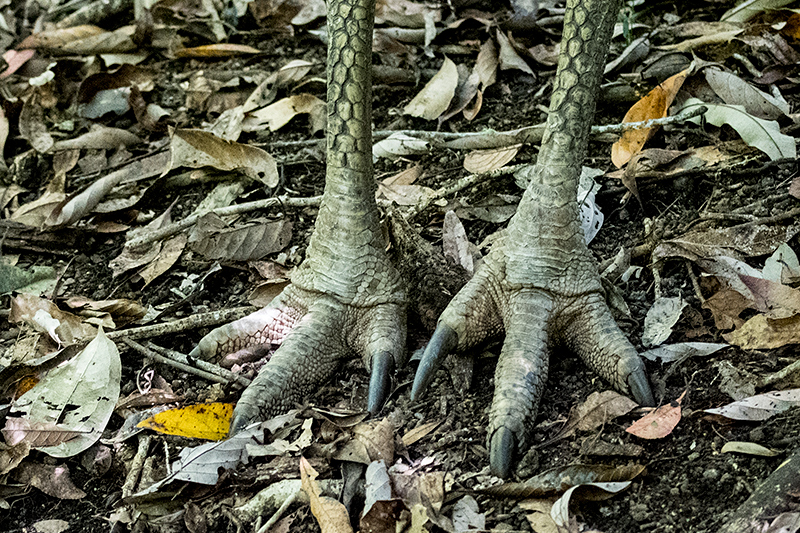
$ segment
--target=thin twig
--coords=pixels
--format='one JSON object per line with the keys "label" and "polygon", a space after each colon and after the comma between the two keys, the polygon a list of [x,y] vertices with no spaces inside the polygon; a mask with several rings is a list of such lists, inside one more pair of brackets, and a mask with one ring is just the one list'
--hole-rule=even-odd
{"label": "thin twig", "polygon": [[228,386],[229,380],[220,376],[197,368],[188,364],[176,361],[170,358],[164,356],[128,338],[123,338],[122,342],[132,349],[153,360],[159,363],[168,365],[177,369],[197,376],[208,381],[219,383]]}
{"label": "thin twig", "polygon": [[756,385],[756,388],[763,388],[774,384],[785,379],[795,373],[800,373],[800,360],[797,360],[780,370],[764,377],[760,379]]}
{"label": "thin twig", "polygon": [[318,196],[303,198],[291,197],[283,196],[239,204],[196,213],[181,220],[168,225],[158,230],[143,234],[126,242],[125,247],[131,249],[136,249],[173,235],[196,224],[199,219],[208,214],[214,214],[218,216],[230,216],[261,209],[266,209],[278,205],[286,207],[311,207],[320,205],[322,197]]}
{"label": "thin twig", "polygon": [[236,382],[245,387],[249,386],[251,380],[212,363],[194,358],[180,352],[155,345],[154,343],[148,341],[145,345],[148,348],[161,355],[178,363],[195,367],[201,370],[218,376],[232,382]]}
{"label": "thin twig", "polygon": [[116,331],[107,333],[107,337],[112,340],[120,340],[125,338],[136,340],[189,331],[204,327],[213,326],[233,321],[255,311],[254,307],[246,306],[199,314],[169,322]]}
{"label": "thin twig", "polygon": [[469,187],[488,180],[494,179],[498,177],[512,174],[527,165],[521,164],[501,168],[487,173],[475,174],[469,175],[439,189],[430,196],[421,201],[406,211],[404,215],[407,220],[411,220],[425,210],[433,203],[448,196],[455,194]]}
{"label": "thin twig", "polygon": [[140,434],[139,436],[137,452],[130,464],[128,473],[122,487],[122,497],[126,498],[135,492],[146,457],[147,459],[151,438],[150,434]]}
{"label": "thin twig", "polygon": [[297,501],[298,493],[294,493],[285,500],[277,511],[271,516],[269,520],[258,529],[257,533],[266,533],[274,525],[275,525],[282,516],[291,505]]}

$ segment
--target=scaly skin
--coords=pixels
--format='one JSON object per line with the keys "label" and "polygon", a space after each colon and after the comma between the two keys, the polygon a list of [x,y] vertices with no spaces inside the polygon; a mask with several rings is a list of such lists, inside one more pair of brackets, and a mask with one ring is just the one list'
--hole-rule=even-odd
{"label": "scaly skin", "polygon": [[381,230],[372,168],[371,107],[371,52],[374,0],[339,0],[329,4],[327,172],[323,200],[304,261],[293,276],[291,285],[265,309],[213,331],[201,340],[191,355],[204,358],[232,352],[254,344],[281,344],[279,348],[252,383],[243,393],[234,411],[231,431],[236,431],[254,421],[265,419],[290,409],[331,377],[343,359],[358,354],[372,374],[367,408],[373,413],[380,409],[388,390],[390,372],[404,362],[406,330],[405,295],[399,275],[385,253],[386,241]]}
{"label": "scaly skin", "polygon": [[505,332],[505,339],[495,374],[495,390],[487,436],[492,471],[499,476],[508,477],[514,455],[528,448],[530,433],[547,376],[549,353],[561,345],[574,352],[616,388],[646,406],[654,403],[641,358],[611,317],[603,296],[596,265],[585,243],[576,198],[581,166],[594,111],[596,94],[619,5],[619,0],[568,0],[559,61],[546,130],[536,165],[520,170],[531,181],[503,239],[497,242],[485,259],[483,267],[462,290],[443,313],[419,367],[412,391],[412,399],[420,398],[445,355],[452,351],[465,351]]}

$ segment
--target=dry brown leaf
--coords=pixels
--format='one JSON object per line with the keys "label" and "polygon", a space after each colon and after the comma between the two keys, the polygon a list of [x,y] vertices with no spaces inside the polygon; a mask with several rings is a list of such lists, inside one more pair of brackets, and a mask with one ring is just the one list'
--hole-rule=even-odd
{"label": "dry brown leaf", "polygon": [[520,70],[532,76],[535,76],[531,68],[517,52],[512,43],[510,36],[506,36],[503,32],[498,29],[496,35],[500,48],[498,60],[500,69],[505,70],[515,69]]}
{"label": "dry brown leaf", "polygon": [[35,88],[23,105],[18,124],[21,136],[39,153],[47,153],[53,146],[55,141],[50,134],[44,122],[44,111],[42,107],[39,103],[39,92]]}
{"label": "dry brown leaf", "polygon": [[291,119],[300,114],[309,114],[312,134],[324,128],[326,108],[325,102],[312,95],[303,93],[284,98],[266,107],[248,113],[242,124],[243,131],[257,131],[267,127],[273,132],[287,124]]}
{"label": "dry brown leaf", "polygon": [[462,266],[470,276],[474,273],[474,263],[472,254],[470,248],[470,244],[463,225],[456,214],[453,210],[448,210],[445,214],[442,231],[442,243],[444,255],[456,264]]}
{"label": "dry brown leaf", "polygon": [[85,55],[90,55],[106,53],[126,53],[138,48],[132,39],[135,29],[133,26],[126,26],[111,32],[104,32],[100,34],[89,36],[82,39],[65,43],[52,51],[55,51],[68,54]]}
{"label": "dry brown leaf", "polygon": [[484,150],[476,150],[469,153],[465,156],[463,165],[466,170],[475,174],[487,173],[497,169],[501,168],[510,162],[517,154],[522,145],[521,143],[509,146]]}
{"label": "dry brown leaf", "polygon": [[457,65],[458,79],[458,83],[454,95],[447,110],[442,114],[438,118],[440,124],[461,112],[465,112],[465,117],[471,120],[476,116],[480,108],[480,103],[482,99],[467,111],[468,106],[475,100],[479,93],[479,89],[480,82],[479,75],[475,72],[470,72],[468,68],[462,64]]}
{"label": "dry brown leaf", "polygon": [[441,9],[431,7],[425,4],[406,0],[377,0],[375,10],[375,17],[376,23],[385,23],[406,28],[422,28],[426,26],[426,19],[432,22],[437,22],[441,20]]}
{"label": "dry brown leaf", "polygon": [[[666,80],[652,90],[643,98],[631,107],[624,117],[623,122],[637,122],[666,117],[670,106],[690,71],[684,70]],[[625,131],[620,139],[612,147],[612,161],[619,169],[642,149],[646,141],[658,130],[654,128],[645,128]]]}
{"label": "dry brown leaf", "polygon": [[666,405],[664,405],[650,412],[626,429],[627,432],[644,439],[660,439],[669,435],[677,425],[681,418],[681,403],[687,391],[684,391],[678,399]]}
{"label": "dry brown leaf", "polygon": [[701,47],[728,43],[745,30],[741,29],[725,30],[691,39],[686,40],[676,44],[660,46],[662,50],[673,50],[679,52],[688,52]]}
{"label": "dry brown leaf", "polygon": [[14,446],[21,443],[25,443],[32,447],[43,447],[56,446],[62,443],[67,442],[79,436],[81,432],[63,428],[57,424],[49,422],[33,422],[26,418],[12,417],[8,417],[2,432],[4,438],[7,444]]}
{"label": "dry brown leaf", "polygon": [[454,96],[458,83],[458,68],[453,61],[446,57],[438,72],[412,100],[404,107],[404,113],[429,120],[434,120],[447,110]]}
{"label": "dry brown leaf", "polygon": [[[190,241],[191,249],[211,260],[240,261],[248,261],[261,259],[267,255],[281,250],[287,246],[291,240],[293,223],[287,219],[268,221],[258,224],[235,228],[228,228],[216,215],[210,214],[201,219],[202,226],[197,226]],[[209,217],[217,222],[212,224],[208,224]]]}
{"label": "dry brown leaf", "polygon": [[288,85],[299,81],[306,76],[314,64],[304,60],[292,60],[275,72],[269,76],[252,92],[243,105],[242,109],[245,113],[272,103],[277,95],[279,89]]}
{"label": "dry brown leaf", "polygon": [[391,422],[386,418],[379,421],[375,420],[362,422],[353,428],[353,432],[355,439],[364,444],[371,461],[383,460],[388,464],[392,464],[394,460],[394,428]]}
{"label": "dry brown leaf", "polygon": [[423,174],[423,169],[422,165],[415,165],[411,167],[387,178],[383,179],[381,183],[386,186],[403,185],[410,185],[416,182]]}
{"label": "dry brown leaf", "polygon": [[69,469],[66,464],[56,465],[47,465],[31,462],[21,463],[14,473],[15,478],[20,481],[36,488],[49,496],[61,499],[81,499],[85,497],[86,493],[76,487],[71,480]]}
{"label": "dry brown leaf", "polygon": [[147,264],[143,269],[138,272],[138,276],[143,280],[143,287],[145,287],[162,274],[166,272],[176,263],[186,246],[188,238],[186,234],[180,233],[164,241],[156,258]]}
{"label": "dry brown leaf", "polygon": [[779,319],[772,319],[762,313],[748,320],[733,332],[722,335],[726,341],[741,348],[750,350],[761,349],[773,349],[792,344],[800,344],[800,315]]}
{"label": "dry brown leaf", "polygon": [[[583,404],[579,405],[570,419],[574,418],[577,429],[584,431],[590,431],[596,428],[604,425],[615,418],[626,414],[637,407],[636,402],[614,391],[593,392]],[[570,425],[569,421],[566,425]]]}
{"label": "dry brown leaf", "polygon": [[63,203],[66,197],[64,190],[65,184],[65,175],[58,172],[48,184],[42,196],[31,202],[23,205],[13,212],[10,218],[13,221],[35,227],[42,227],[53,211]]}
{"label": "dry brown leaf", "polygon": [[474,70],[478,75],[482,91],[495,83],[499,61],[497,50],[493,40],[489,38],[482,44],[475,63]]}
{"label": "dry brown leaf", "polygon": [[269,153],[262,149],[252,146],[222,139],[209,132],[196,129],[174,129],[172,133],[172,140],[170,146],[170,169],[181,167],[198,168],[209,166],[225,171],[240,170],[253,179],[256,179],[271,188],[278,184],[279,176],[276,161]]}
{"label": "dry brown leaf", "polygon": [[323,496],[316,480],[318,473],[305,458],[301,456],[300,461],[300,471],[302,488],[309,498],[311,511],[319,524],[323,533],[352,533],[348,513],[344,505],[333,498]]}
{"label": "dry brown leaf", "polygon": [[402,440],[404,445],[408,447],[424,438],[436,429],[444,421],[440,420],[438,421],[428,422],[410,430],[403,435]]}
{"label": "dry brown leaf", "polygon": [[80,25],[67,28],[43,31],[35,33],[29,36],[20,43],[17,48],[22,49],[30,48],[33,49],[56,49],[68,43],[104,33],[106,32],[102,28],[92,25]]}
{"label": "dry brown leaf", "polygon": [[105,126],[100,124],[93,124],[88,132],[73,139],[56,141],[53,145],[51,150],[55,151],[93,149],[97,150],[104,149],[108,150],[135,145],[143,142],[140,138],[127,130]]}
{"label": "dry brown leaf", "polygon": [[260,54],[261,50],[245,45],[226,43],[216,44],[206,45],[178,50],[174,54],[176,58],[223,58],[234,57],[242,55]]}

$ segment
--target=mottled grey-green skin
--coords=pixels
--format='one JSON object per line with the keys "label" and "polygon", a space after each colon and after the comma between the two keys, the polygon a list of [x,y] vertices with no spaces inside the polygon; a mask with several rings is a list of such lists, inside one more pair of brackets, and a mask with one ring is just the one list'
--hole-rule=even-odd
{"label": "mottled grey-green skin", "polygon": [[[537,163],[520,171],[530,183],[503,239],[493,246],[482,267],[440,316],[437,333],[455,332],[458,352],[468,350],[499,334],[506,334],[495,375],[495,390],[488,431],[490,459],[494,471],[507,476],[511,454],[525,450],[546,379],[550,354],[561,346],[579,355],[588,365],[621,392],[632,395],[640,404],[654,403],[640,357],[613,320],[604,299],[596,264],[586,245],[579,221],[579,208],[576,200],[580,171],[594,112],[596,95],[619,6],[618,0],[570,0],[567,6],[558,67],[546,129]],[[431,343],[426,351],[412,391],[412,399],[420,396],[446,351]]]}
{"label": "mottled grey-green skin", "polygon": [[371,47],[375,0],[341,0],[329,3],[328,22],[329,34],[328,67],[327,170],[323,200],[304,261],[292,277],[292,284],[264,310],[212,331],[202,339],[192,354],[203,358],[235,351],[250,345],[268,343],[282,345],[237,402],[232,425],[234,429],[288,410],[328,380],[344,358],[360,355],[369,369],[377,356],[398,366],[405,362],[406,317],[405,294],[398,271],[389,260],[385,251],[387,244],[380,225],[380,215],[375,200],[376,183],[373,176],[371,122]]}
{"label": "mottled grey-green skin", "polygon": [[[529,435],[547,375],[549,354],[560,345],[572,351],[619,390],[646,404],[654,403],[639,354],[613,321],[603,297],[596,266],[585,244],[576,199],[579,175],[595,104],[595,97],[620,0],[570,0],[547,128],[537,164],[521,170],[531,182],[503,238],[492,248],[482,267],[443,313],[415,380],[412,397],[420,398],[441,360],[450,350],[466,351],[498,335],[506,334],[497,369],[489,430],[490,459],[494,472],[508,476],[511,457],[529,445]],[[374,0],[340,0],[329,2],[328,105],[328,167],[323,201],[304,263],[293,277],[292,284],[267,308],[204,336],[193,354],[200,356],[228,353],[253,343],[283,343],[236,405],[233,430],[290,408],[332,375],[342,358],[358,353],[372,371],[370,410],[381,407],[372,392],[383,401],[390,363],[402,364],[405,351],[405,296],[399,275],[387,257],[374,196],[375,185],[371,166],[370,87],[371,38]]]}

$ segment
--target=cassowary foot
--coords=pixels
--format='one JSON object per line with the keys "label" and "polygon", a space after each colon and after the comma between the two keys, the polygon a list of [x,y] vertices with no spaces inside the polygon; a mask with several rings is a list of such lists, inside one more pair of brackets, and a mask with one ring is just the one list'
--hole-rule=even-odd
{"label": "cassowary foot", "polygon": [[427,388],[440,364],[449,353],[468,351],[504,333],[505,339],[495,373],[495,391],[491,411],[487,438],[492,472],[501,477],[508,477],[515,457],[522,454],[530,444],[529,438],[547,376],[550,355],[560,348],[565,348],[577,354],[587,365],[621,392],[630,396],[642,405],[653,405],[654,401],[643,364],[636,351],[614,321],[602,295],[594,290],[565,296],[545,289],[510,283],[506,280],[503,247],[502,242],[487,256],[484,266],[456,297],[444,313],[423,355],[412,389],[412,400],[418,400]]}
{"label": "cassowary foot", "polygon": [[358,354],[371,374],[367,405],[370,413],[375,414],[381,409],[390,389],[392,371],[402,363],[405,356],[405,310],[402,304],[389,303],[363,307],[347,305],[328,295],[308,291],[290,285],[267,307],[239,320],[217,328],[204,337],[190,355],[204,359],[218,358],[251,346],[270,344],[280,346],[242,395],[234,411],[231,432],[235,433],[253,422],[268,419],[292,408],[330,379],[344,359]]}

